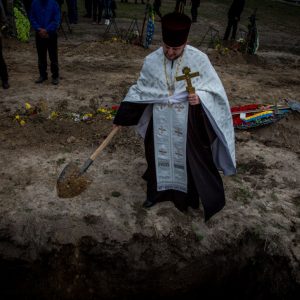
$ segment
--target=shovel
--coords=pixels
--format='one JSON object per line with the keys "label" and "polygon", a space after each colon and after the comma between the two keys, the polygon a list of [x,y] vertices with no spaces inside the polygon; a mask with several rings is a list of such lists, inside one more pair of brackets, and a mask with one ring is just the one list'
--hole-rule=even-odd
{"label": "shovel", "polygon": [[70,198],[74,197],[78,195],[82,192],[90,185],[92,181],[85,173],[100,153],[109,143],[119,129],[119,127],[115,127],[100,145],[94,152],[86,161],[80,169],[75,163],[72,162],[66,165],[59,176],[57,182],[57,193],[59,197],[64,198]]}

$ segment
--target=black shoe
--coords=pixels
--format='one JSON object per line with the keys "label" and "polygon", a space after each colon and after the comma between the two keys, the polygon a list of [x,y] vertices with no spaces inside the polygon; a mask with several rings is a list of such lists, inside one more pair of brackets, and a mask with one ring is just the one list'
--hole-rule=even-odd
{"label": "black shoe", "polygon": [[142,206],[145,208],[149,208],[155,205],[157,203],[155,202],[151,202],[153,201],[146,200],[143,204]]}
{"label": "black shoe", "polygon": [[8,82],[3,82],[2,85],[3,89],[8,89],[10,87]]}
{"label": "black shoe", "polygon": [[58,77],[56,78],[52,78],[52,84],[54,85],[58,85],[59,83],[59,78]]}
{"label": "black shoe", "polygon": [[42,83],[48,79],[49,78],[40,76],[35,82],[37,84],[38,84]]}

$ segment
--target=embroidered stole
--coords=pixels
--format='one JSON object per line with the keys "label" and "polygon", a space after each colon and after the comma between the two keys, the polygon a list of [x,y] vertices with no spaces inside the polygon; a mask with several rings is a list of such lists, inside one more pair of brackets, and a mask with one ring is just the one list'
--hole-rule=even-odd
{"label": "embroidered stole", "polygon": [[156,168],[157,190],[160,191],[171,189],[178,190],[187,193],[187,178],[186,155],[187,125],[188,113],[188,101],[172,104],[153,104],[153,123],[154,137],[155,159]]}

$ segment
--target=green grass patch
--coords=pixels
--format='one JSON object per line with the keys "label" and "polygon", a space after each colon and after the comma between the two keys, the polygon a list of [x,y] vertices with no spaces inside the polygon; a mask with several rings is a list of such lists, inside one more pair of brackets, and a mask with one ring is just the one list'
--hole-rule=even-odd
{"label": "green grass patch", "polygon": [[253,195],[247,187],[241,187],[234,190],[233,195],[234,199],[241,202],[245,204],[248,204],[253,197]]}

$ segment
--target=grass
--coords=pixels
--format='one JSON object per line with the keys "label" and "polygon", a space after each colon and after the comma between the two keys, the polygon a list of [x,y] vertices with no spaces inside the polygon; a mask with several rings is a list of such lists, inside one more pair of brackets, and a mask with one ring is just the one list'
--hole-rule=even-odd
{"label": "grass", "polygon": [[117,191],[112,191],[111,196],[114,197],[120,197],[121,195],[121,193]]}
{"label": "grass", "polygon": [[59,166],[65,163],[66,159],[64,158],[59,158],[57,161],[57,165]]}
{"label": "grass", "polygon": [[251,203],[250,202],[250,201],[253,197],[253,195],[247,187],[240,187],[234,190],[234,199],[238,201],[240,201],[245,204]]}
{"label": "grass", "polygon": [[198,241],[202,241],[204,238],[203,234],[200,232],[198,224],[192,223],[192,230],[195,234],[196,237]]}
{"label": "grass", "polygon": [[271,199],[275,202],[278,202],[279,200],[279,199],[275,192],[273,191],[272,190],[270,197],[271,195]]}

